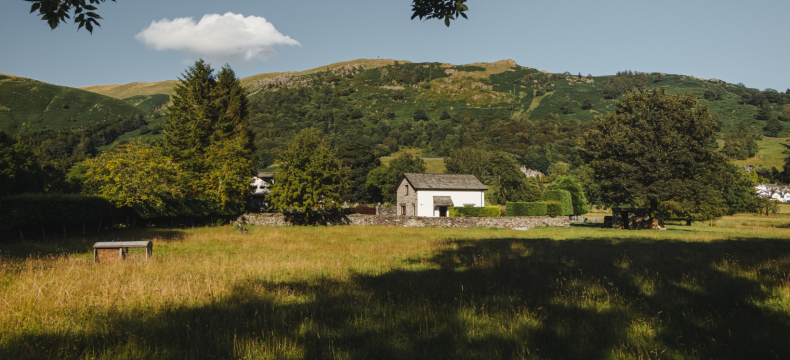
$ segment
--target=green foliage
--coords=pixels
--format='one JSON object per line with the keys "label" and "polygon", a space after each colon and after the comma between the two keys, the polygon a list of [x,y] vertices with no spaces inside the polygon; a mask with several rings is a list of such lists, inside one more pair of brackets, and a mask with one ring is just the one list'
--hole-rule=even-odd
{"label": "green foliage", "polygon": [[350,113],[350,117],[353,119],[359,119],[363,117],[363,115],[360,109],[356,108]]}
{"label": "green foliage", "polygon": [[585,99],[582,105],[582,110],[589,110],[593,109],[593,107],[592,103],[589,99]]}
{"label": "green foliage", "polygon": [[488,206],[486,207],[450,207],[448,210],[449,217],[500,217],[500,208],[497,206]]}
{"label": "green foliage", "polygon": [[[617,103],[618,110],[598,119],[595,130],[588,134],[583,145],[584,155],[593,169],[602,190],[605,201],[611,204],[634,204],[646,209],[652,214],[661,217],[660,204],[669,201],[681,202],[699,208],[699,212],[708,211],[701,208],[720,203],[710,179],[716,167],[725,162],[724,158],[707,145],[716,125],[709,113],[707,107],[697,106],[697,99],[693,96],[669,95],[663,89],[629,94]],[[696,209],[688,209],[686,213],[693,213]]]}
{"label": "green foliage", "polygon": [[249,191],[248,184],[253,163],[251,136],[248,126],[248,106],[245,92],[232,69],[224,66],[216,76],[213,69],[203,60],[199,60],[187,70],[180,84],[176,87],[166,122],[163,152],[172,159],[184,173],[182,186],[187,196],[198,198],[210,198],[222,205],[237,209],[243,208],[245,197]]}
{"label": "green foliage", "polygon": [[177,164],[171,159],[163,155],[161,147],[149,147],[136,142],[118,148],[117,151],[105,153],[94,159],[88,159],[86,164],[85,181],[88,188],[95,189],[95,194],[100,195],[108,199],[117,207],[129,207],[139,204],[149,204],[153,206],[162,206],[167,199],[179,199],[183,197],[184,192],[179,183],[183,173]]}
{"label": "green foliage", "polygon": [[561,109],[563,114],[573,114],[575,111],[571,102],[569,101],[565,101],[562,105]]}
{"label": "green foliage", "polygon": [[467,18],[466,12],[469,8],[464,4],[467,0],[413,0],[412,11],[413,11],[412,20],[417,17],[421,20],[426,19],[444,19],[444,23],[448,28],[450,25],[450,21],[458,18],[459,17]]}
{"label": "green foliage", "polygon": [[33,192],[40,192],[44,190],[45,175],[38,161],[38,157],[25,147],[18,138],[13,138],[0,129],[0,197],[2,196]]}
{"label": "green foliage", "polygon": [[473,174],[478,180],[483,181],[488,177],[488,167],[489,169],[488,152],[469,147],[465,147],[455,151],[449,157],[445,157],[444,160],[446,168],[445,173],[450,174]]}
{"label": "green foliage", "polygon": [[574,215],[574,210],[573,203],[571,193],[566,190],[547,190],[543,192],[542,200],[548,202],[555,201],[560,203],[562,207],[561,215],[565,216]]}
{"label": "green foliage", "polygon": [[573,215],[582,215],[588,213],[587,201],[582,186],[576,183],[573,177],[569,176],[559,176],[548,188],[548,190],[567,190],[571,196]]}
{"label": "green foliage", "polygon": [[61,23],[74,16],[74,23],[79,24],[78,30],[84,27],[91,33],[94,25],[100,26],[97,20],[103,18],[94,12],[97,8],[93,4],[99,4],[105,2],[105,0],[88,0],[86,5],[86,0],[24,0],[32,3],[30,13],[37,11],[42,20],[46,21],[53,30]]}
{"label": "green foliage", "polygon": [[538,202],[508,202],[506,205],[505,216],[547,216],[547,208],[545,202],[540,201]]}
{"label": "green foliage", "polygon": [[622,71],[624,72],[619,72],[614,76],[610,77],[605,83],[604,97],[607,99],[614,99],[623,94],[635,90],[645,90],[647,85],[647,75],[644,73],[628,71]]}
{"label": "green foliage", "polygon": [[727,208],[727,215],[733,215],[737,213],[743,213],[752,212],[756,196],[755,182],[750,174],[744,169],[731,164],[725,164],[717,173],[714,179],[717,183],[717,188],[721,189],[722,197]]}
{"label": "green foliage", "polygon": [[545,203],[547,211],[546,212],[548,216],[553,217],[564,216],[564,208],[562,203],[558,201],[546,201]]}
{"label": "green foliage", "polygon": [[337,149],[337,156],[346,168],[350,168],[350,185],[343,194],[341,198],[355,202],[371,203],[374,200],[368,190],[367,185],[368,174],[373,170],[382,165],[371,146],[357,142],[352,142]]}
{"label": "green foliage", "polygon": [[429,118],[424,109],[416,109],[413,115],[413,119],[416,121],[425,121],[429,120]]}
{"label": "green foliage", "polygon": [[486,183],[490,185],[487,193],[487,197],[492,203],[501,204],[505,204],[511,202],[535,201],[537,196],[539,196],[540,188],[536,187],[534,183],[528,181],[524,174],[520,171],[518,165],[510,154],[502,152],[495,152],[489,156],[488,171],[489,176]]}
{"label": "green foliage", "polygon": [[398,157],[392,160],[388,166],[384,165],[379,166],[368,174],[367,184],[372,193],[373,198],[378,201],[383,201],[389,203],[394,203],[397,197],[396,190],[397,184],[401,177],[406,173],[424,173],[427,169],[426,163],[422,158],[414,157],[409,153],[404,153]]}
{"label": "green foliage", "polygon": [[594,204],[602,204],[602,196],[600,186],[595,179],[594,170],[586,165],[577,168],[572,171],[570,175],[581,185],[585,196],[589,203]]}
{"label": "green foliage", "polygon": [[278,162],[279,169],[275,176],[274,185],[269,196],[271,200],[273,208],[282,211],[297,211],[304,212],[306,221],[310,223],[323,211],[335,212],[340,210],[343,200],[341,196],[348,186],[348,170],[320,137],[317,131],[308,129],[300,132],[294,139],[292,144],[280,154]]}
{"label": "green foliage", "polygon": [[759,148],[755,140],[755,136],[745,123],[741,122],[735,130],[724,134],[724,147],[722,151],[727,157],[743,160],[755,156],[759,149]]}
{"label": "green foliage", "polygon": [[560,161],[552,164],[548,169],[548,175],[549,173],[548,181],[553,182],[557,177],[569,174],[571,170],[570,169],[570,165],[564,162]]}
{"label": "green foliage", "polygon": [[768,120],[766,125],[764,129],[765,131],[765,136],[778,137],[780,133],[784,130],[784,127],[780,121],[776,118],[773,117]]}
{"label": "green foliage", "polygon": [[16,195],[0,198],[0,206],[3,210],[3,216],[0,216],[0,230],[8,230],[28,226],[40,226],[54,224],[69,224],[92,221],[96,221],[121,215],[109,200],[102,197],[54,193],[56,194],[26,194]]}

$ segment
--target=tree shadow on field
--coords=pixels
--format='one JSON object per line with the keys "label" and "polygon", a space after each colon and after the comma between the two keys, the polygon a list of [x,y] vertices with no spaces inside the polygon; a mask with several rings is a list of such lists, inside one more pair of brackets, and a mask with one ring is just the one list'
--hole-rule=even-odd
{"label": "tree shadow on field", "polygon": [[429,258],[405,259],[402,268],[377,275],[357,274],[344,281],[324,277],[310,282],[266,282],[251,277],[237,284],[229,295],[199,307],[178,306],[153,314],[143,310],[130,314],[114,313],[95,319],[85,332],[71,334],[39,333],[8,337],[0,343],[0,358],[77,358],[88,352],[106,357],[207,358],[256,358],[255,351],[265,351],[272,358],[349,359],[505,359],[528,358],[555,359],[654,358],[728,359],[790,359],[790,241],[746,239],[700,243],[634,239],[615,241],[582,238],[566,240],[515,239],[446,241]]}

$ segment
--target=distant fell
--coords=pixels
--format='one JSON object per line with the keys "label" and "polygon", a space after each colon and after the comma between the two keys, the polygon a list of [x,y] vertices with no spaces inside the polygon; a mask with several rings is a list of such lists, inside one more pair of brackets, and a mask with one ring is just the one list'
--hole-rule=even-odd
{"label": "distant fell", "polygon": [[13,134],[17,134],[49,130],[69,129],[115,121],[120,117],[126,117],[142,113],[137,108],[123,101],[96,93],[74,88],[54,85],[32,79],[10,75],[0,74],[0,129]]}

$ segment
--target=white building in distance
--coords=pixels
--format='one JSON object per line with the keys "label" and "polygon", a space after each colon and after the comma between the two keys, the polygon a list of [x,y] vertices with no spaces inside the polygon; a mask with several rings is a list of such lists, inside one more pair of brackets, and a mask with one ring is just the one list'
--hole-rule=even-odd
{"label": "white building in distance", "polygon": [[485,203],[485,192],[488,188],[473,175],[467,174],[430,174],[406,173],[397,184],[397,214],[407,216],[438,217],[448,217],[448,207],[483,207]]}

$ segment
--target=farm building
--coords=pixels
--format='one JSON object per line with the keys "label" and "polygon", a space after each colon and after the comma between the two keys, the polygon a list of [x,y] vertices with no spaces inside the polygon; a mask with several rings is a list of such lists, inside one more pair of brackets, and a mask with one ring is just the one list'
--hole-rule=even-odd
{"label": "farm building", "polygon": [[428,174],[406,173],[398,183],[397,192],[397,215],[435,217],[447,217],[449,208],[466,206],[477,207],[484,207],[486,186],[473,175],[467,174]]}
{"label": "farm building", "polygon": [[539,171],[526,168],[526,166],[522,166],[520,169],[521,172],[525,174],[526,177],[535,177],[539,179],[537,180],[542,180],[542,179],[544,175],[543,173]]}

